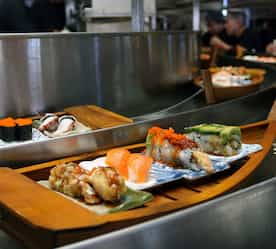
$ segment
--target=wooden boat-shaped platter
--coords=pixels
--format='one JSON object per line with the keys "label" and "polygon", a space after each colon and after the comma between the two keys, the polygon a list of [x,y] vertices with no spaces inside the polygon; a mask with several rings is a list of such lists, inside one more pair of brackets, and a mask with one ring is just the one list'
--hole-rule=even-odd
{"label": "wooden boat-shaped platter", "polygon": [[[263,82],[264,80],[265,70],[259,69],[247,68],[245,69],[246,73],[246,74],[250,74],[252,77],[252,83],[248,85],[240,86],[235,86],[219,87],[213,86],[214,93],[217,100],[225,100],[240,97],[248,94],[253,91],[257,90]],[[201,76],[199,76],[194,78],[194,84],[200,87],[204,87],[203,85],[203,81]],[[222,69],[215,67],[213,68],[209,68],[209,70],[211,74],[219,72]]]}
{"label": "wooden boat-shaped platter", "polygon": [[[48,179],[50,169],[60,163],[75,162],[86,160],[90,160],[105,155],[107,151],[103,150],[26,167],[14,170],[9,168],[0,168],[0,207],[1,227],[10,234],[21,241],[29,248],[37,248],[46,249],[55,247],[103,234],[147,220],[209,200],[231,190],[249,176],[260,164],[270,150],[276,134],[275,110],[273,110],[268,120],[243,126],[241,127],[242,133],[242,141],[245,143],[257,143],[262,145],[263,149],[256,153],[252,154],[237,164],[234,163],[230,169],[223,172],[198,181],[192,182],[185,180],[179,180],[175,182],[167,184],[149,191],[153,194],[154,199],[143,206],[132,210],[115,213],[110,213],[101,215],[91,212],[59,194],[38,184],[37,181]],[[130,150],[139,151],[145,149],[145,144],[135,144],[124,147]]]}

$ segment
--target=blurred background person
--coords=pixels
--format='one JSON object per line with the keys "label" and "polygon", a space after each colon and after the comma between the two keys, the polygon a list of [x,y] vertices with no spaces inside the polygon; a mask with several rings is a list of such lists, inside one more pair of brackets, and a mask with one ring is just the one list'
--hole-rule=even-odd
{"label": "blurred background person", "polygon": [[247,18],[245,12],[241,11],[230,11],[228,15],[225,26],[227,34],[231,36],[234,36],[236,39],[234,46],[238,46],[242,48],[246,51],[250,53],[262,52],[261,51],[261,43],[259,38],[258,37],[257,33],[247,26]]}
{"label": "blurred background person", "polygon": [[261,41],[258,36],[257,33],[247,26],[247,17],[244,11],[229,11],[228,15],[226,19],[225,28],[227,35],[232,39],[222,39],[218,37],[214,37],[210,40],[211,45],[222,49],[226,51],[227,53],[236,55],[246,53],[254,53],[252,54],[263,52]]}
{"label": "blurred background person", "polygon": [[225,19],[221,11],[209,11],[206,16],[205,19],[207,28],[207,32],[204,33],[202,37],[202,45],[208,47],[212,46],[212,40],[216,37],[227,43],[232,43],[232,41],[233,37],[228,36],[225,29]]}
{"label": "blurred background person", "polygon": [[64,0],[0,0],[0,32],[5,33],[14,33],[45,32],[49,32],[63,29],[65,25],[65,11]]}

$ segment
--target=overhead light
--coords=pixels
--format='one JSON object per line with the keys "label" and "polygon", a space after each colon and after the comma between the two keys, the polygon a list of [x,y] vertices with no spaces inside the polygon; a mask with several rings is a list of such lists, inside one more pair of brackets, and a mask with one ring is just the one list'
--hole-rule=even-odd
{"label": "overhead light", "polygon": [[226,9],[222,9],[222,14],[225,18],[228,14],[228,10]]}

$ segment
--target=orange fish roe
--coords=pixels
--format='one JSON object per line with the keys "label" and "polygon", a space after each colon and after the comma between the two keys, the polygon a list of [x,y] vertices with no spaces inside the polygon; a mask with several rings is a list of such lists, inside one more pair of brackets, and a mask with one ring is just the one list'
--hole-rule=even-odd
{"label": "orange fish roe", "polygon": [[152,143],[161,144],[166,140],[168,140],[169,143],[178,147],[181,149],[194,148],[198,147],[198,145],[193,141],[189,139],[184,135],[175,133],[174,129],[170,127],[169,129],[163,129],[159,127],[152,127],[147,134],[152,135]]}
{"label": "orange fish roe", "polygon": [[28,118],[19,118],[15,120],[16,124],[19,126],[33,125],[32,124],[32,119]]}
{"label": "orange fish roe", "polygon": [[8,118],[2,119],[0,121],[0,126],[7,127],[12,127],[16,126],[15,120],[13,118],[9,117]]}

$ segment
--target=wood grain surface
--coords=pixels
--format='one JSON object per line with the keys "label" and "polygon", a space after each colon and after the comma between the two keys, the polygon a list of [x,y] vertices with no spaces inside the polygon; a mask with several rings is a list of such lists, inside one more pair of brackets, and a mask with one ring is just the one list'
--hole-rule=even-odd
{"label": "wood grain surface", "polygon": [[79,121],[85,125],[94,129],[105,128],[121,125],[134,122],[132,120],[128,118],[118,114],[112,112],[97,106],[93,105],[88,105],[84,106],[80,106],[65,108],[64,111],[76,117],[78,121]]}

